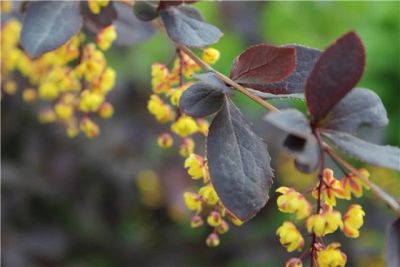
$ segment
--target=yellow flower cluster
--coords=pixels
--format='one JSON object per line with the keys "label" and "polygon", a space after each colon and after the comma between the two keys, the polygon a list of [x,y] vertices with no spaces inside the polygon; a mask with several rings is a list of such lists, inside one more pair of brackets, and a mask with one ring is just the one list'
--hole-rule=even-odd
{"label": "yellow flower cluster", "polygon": [[[334,266],[344,266],[346,262],[346,255],[339,250],[340,244],[336,243],[326,246],[320,243],[314,238],[321,238],[327,235],[336,232],[339,228],[348,238],[356,238],[360,235],[359,230],[362,226],[365,213],[360,205],[354,204],[349,206],[343,217],[339,210],[333,210],[336,205],[336,198],[345,199],[350,199],[352,193],[357,197],[361,196],[363,188],[369,189],[367,183],[362,179],[353,175],[348,175],[341,179],[335,179],[332,169],[324,169],[322,175],[322,185],[319,184],[312,190],[311,195],[319,201],[316,214],[311,214],[312,207],[304,195],[289,187],[280,187],[275,191],[281,194],[277,199],[277,206],[281,212],[295,215],[296,220],[305,220],[305,227],[308,233],[312,234],[314,237],[312,246],[315,253],[311,253],[313,258],[312,261],[316,261],[319,266],[327,267]],[[281,244],[290,252],[301,249],[304,244],[304,240],[300,232],[292,222],[287,221],[280,226],[276,232],[280,239]],[[298,258],[292,258],[286,264],[286,266],[302,266],[302,261]],[[360,172],[364,177],[369,178],[369,173],[365,170],[361,168]]]}
{"label": "yellow flower cluster", "polygon": [[[59,122],[66,127],[68,136],[75,137],[81,130],[89,138],[97,136],[100,131],[98,125],[92,120],[96,115],[104,119],[113,116],[113,106],[106,101],[106,96],[114,86],[116,77],[115,71],[109,67],[102,51],[98,49],[94,43],[86,42],[83,32],[71,38],[67,43],[55,50],[49,52],[34,60],[30,59],[18,46],[21,29],[21,23],[15,19],[11,19],[4,24],[1,30],[1,75],[2,91],[6,94],[14,94],[17,90],[17,83],[13,79],[13,72],[19,72],[29,85],[22,92],[22,99],[30,104],[38,99],[48,101],[48,106],[39,111],[39,121],[44,123]],[[99,33],[100,39],[97,44],[104,49],[108,48],[115,37],[115,31],[112,26]]]}
{"label": "yellow flower cluster", "polygon": [[109,3],[109,0],[88,0],[88,5],[91,12],[95,14],[99,14],[102,8],[106,7]]}

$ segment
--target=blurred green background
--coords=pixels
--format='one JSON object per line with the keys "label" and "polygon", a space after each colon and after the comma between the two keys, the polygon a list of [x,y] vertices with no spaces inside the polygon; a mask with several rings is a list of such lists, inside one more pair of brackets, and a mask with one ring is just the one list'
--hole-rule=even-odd
{"label": "blurred green background", "polygon": [[[35,107],[24,104],[18,95],[2,99],[2,263],[8,267],[53,266],[102,267],[119,266],[282,266],[287,259],[300,253],[286,253],[274,233],[286,217],[277,211],[273,190],[268,204],[257,217],[241,227],[233,227],[222,239],[221,245],[214,249],[207,248],[204,241],[209,229],[194,230],[189,227],[190,214],[185,211],[181,197],[183,191],[196,186],[183,169],[183,160],[176,151],[163,151],[156,146],[156,137],[167,127],[158,125],[145,109],[150,92],[150,65],[155,62],[169,63],[175,54],[164,35],[158,33],[149,40],[128,48],[114,48],[106,54],[110,63],[118,72],[117,88],[111,93],[111,100],[115,107],[115,117],[101,124],[101,136],[94,140],[87,140],[83,137],[69,140],[57,125],[40,125],[35,118]],[[231,2],[200,2],[195,4],[203,13],[207,21],[219,27],[225,34],[216,46],[221,52],[221,59],[214,67],[227,75],[233,59],[249,45],[262,42],[277,44],[296,43],[322,49],[348,30],[356,30],[364,41],[367,52],[367,67],[360,86],[372,89],[381,97],[388,112],[390,124],[385,130],[363,131],[360,135],[374,142],[400,146],[400,74],[400,2]],[[395,217],[369,193],[365,199],[352,199],[356,203],[361,203],[367,212],[366,221],[359,239],[349,240],[340,233],[333,235],[333,239],[341,242],[348,257],[348,266],[382,266],[383,232],[387,223]],[[277,161],[277,178],[273,186],[283,184],[305,188],[314,182],[310,177],[297,173],[288,159]],[[400,197],[400,174],[387,170],[369,166],[374,181],[396,196]],[[236,94],[235,99],[261,136],[266,130],[262,123],[263,110],[244,97]],[[137,184],[138,179],[149,176],[157,177],[157,190],[147,191]],[[276,100],[274,104],[284,107],[290,105],[304,108],[304,103],[297,100],[288,101]],[[158,201],[150,201],[148,195],[153,195]],[[348,202],[338,206],[344,211]]]}

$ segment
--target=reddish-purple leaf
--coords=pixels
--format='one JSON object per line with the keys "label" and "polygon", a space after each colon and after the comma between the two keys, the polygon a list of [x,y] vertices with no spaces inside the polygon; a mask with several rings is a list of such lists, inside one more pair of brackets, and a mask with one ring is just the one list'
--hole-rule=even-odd
{"label": "reddish-purple leaf", "polygon": [[364,70],[365,60],[365,50],[361,40],[355,32],[349,32],[340,38],[323,52],[316,63],[306,83],[305,91],[306,101],[314,123],[324,118],[328,113],[357,83],[360,79]]}
{"label": "reddish-purple leaf", "polygon": [[250,47],[242,53],[235,59],[230,75],[231,78],[237,82],[243,84],[251,84],[256,86],[252,86],[253,89],[258,89],[255,87],[269,83],[279,81],[289,76],[295,67],[296,59],[296,52],[295,48],[270,46],[266,44],[259,44]]}
{"label": "reddish-purple leaf", "polygon": [[84,25],[90,30],[95,33],[99,32],[100,31],[104,28],[110,26],[117,18],[117,12],[114,6],[114,2],[111,1],[109,4],[101,9],[99,14],[95,14],[90,10],[88,5],[87,2],[81,2],[82,6],[82,15],[84,19]]}

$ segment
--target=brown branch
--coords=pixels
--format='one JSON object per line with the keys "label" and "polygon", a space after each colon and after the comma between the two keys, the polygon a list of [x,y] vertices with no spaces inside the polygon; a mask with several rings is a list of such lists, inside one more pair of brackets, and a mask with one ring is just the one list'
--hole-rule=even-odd
{"label": "brown branch", "polygon": [[365,183],[369,186],[372,193],[376,196],[390,208],[399,216],[400,216],[400,203],[392,196],[386,192],[381,188],[366,177],[359,171],[346,161],[339,156],[331,147],[326,144],[324,144],[324,149],[335,161],[346,169],[353,174],[358,177]]}

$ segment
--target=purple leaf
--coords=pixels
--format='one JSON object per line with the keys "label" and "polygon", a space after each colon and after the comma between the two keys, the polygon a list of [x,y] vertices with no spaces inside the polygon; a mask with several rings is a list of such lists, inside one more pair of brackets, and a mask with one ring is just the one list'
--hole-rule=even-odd
{"label": "purple leaf", "polygon": [[292,72],[295,67],[296,57],[296,50],[293,48],[272,46],[265,44],[259,44],[250,47],[238,56],[234,61],[232,69],[230,74],[230,78],[241,84],[248,86],[256,90],[267,83],[279,81],[287,77]]}
{"label": "purple leaf", "polygon": [[266,203],[268,199],[268,192],[272,183],[273,172],[270,166],[270,157],[265,144],[251,129],[249,125],[237,107],[227,97],[222,109],[214,119],[210,127],[207,142],[207,155],[209,166],[211,181],[217,193],[223,204],[228,210],[242,221],[246,221],[253,217]]}
{"label": "purple leaf", "polygon": [[387,112],[379,96],[370,90],[361,88],[355,88],[338,103],[321,123],[321,127],[349,133],[355,133],[361,126],[366,125],[373,127],[385,127],[388,123]]}
{"label": "purple leaf", "polygon": [[196,15],[195,17],[192,9],[189,13],[187,8],[182,9],[173,6],[166,9],[160,10],[160,14],[168,35],[174,42],[191,47],[204,47],[216,43],[220,38],[223,34],[219,29],[214,26],[204,22]]}
{"label": "purple leaf", "polygon": [[99,14],[93,14],[89,8],[87,2],[82,2],[82,13],[84,20],[84,22],[85,26],[95,33],[96,33],[106,27],[110,26],[117,17],[117,13],[115,8],[114,6],[114,2],[110,1],[109,4],[101,9]]}
{"label": "purple leaf", "polygon": [[276,82],[264,84],[256,85],[258,84],[251,85],[253,84],[246,85],[247,87],[254,88],[256,87],[259,91],[274,94],[287,94],[304,93],[305,84],[311,70],[321,53],[321,51],[317,49],[310,48],[299,45],[288,45],[284,47],[292,47],[296,49],[296,65],[295,69],[288,77],[283,80]]}
{"label": "purple leaf", "polygon": [[360,79],[364,70],[365,60],[365,50],[361,40],[355,32],[349,32],[340,38],[323,52],[314,66],[306,83],[305,92],[306,101],[314,123],[324,118],[328,113],[357,83]]}
{"label": "purple leaf", "polygon": [[400,171],[400,149],[396,147],[388,146],[383,146],[367,142],[352,135],[347,133],[330,130],[325,130],[321,133],[330,140],[338,147],[343,151],[356,158],[362,161],[375,165],[392,169]]}
{"label": "purple leaf", "polygon": [[31,58],[36,58],[44,53],[55,49],[66,43],[73,36],[80,31],[82,24],[82,17],[80,13],[80,3],[72,1],[40,1],[29,3],[23,23],[21,35],[21,45]]}

